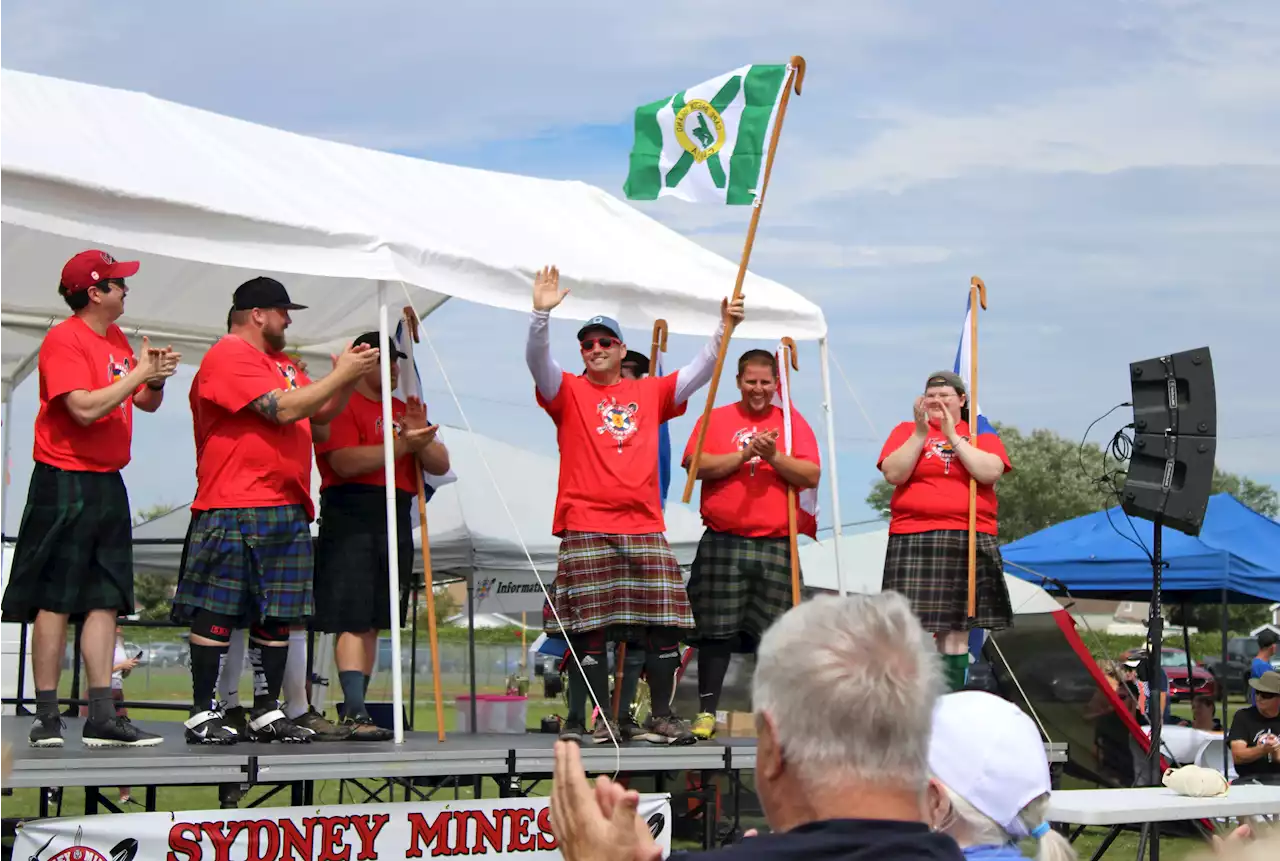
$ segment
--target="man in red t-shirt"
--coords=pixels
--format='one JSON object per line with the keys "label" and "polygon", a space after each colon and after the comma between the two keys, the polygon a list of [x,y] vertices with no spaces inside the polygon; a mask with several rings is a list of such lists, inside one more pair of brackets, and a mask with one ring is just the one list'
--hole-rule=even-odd
{"label": "man in red t-shirt", "polygon": [[116,616],[134,612],[130,505],[120,472],[131,459],[133,407],[153,413],[162,405],[164,381],[175,372],[180,356],[170,349],[152,349],[145,337],[139,359],[115,321],[123,314],[128,288],[125,279],[138,272],[139,262],[119,262],[105,252],[93,249],[76,255],[64,265],[58,291],[74,313],[48,331],[39,350],[38,367],[40,407],[35,421],[34,466],[8,584],[3,597],[3,621],[34,624],[32,653],[37,715],[28,739],[34,747],[62,747],[57,691],[69,617],[82,620],[81,647],[88,677],[89,713],[81,736],[86,747],[149,746],[161,743],[161,737],[140,731],[124,717],[117,717],[111,692]]}
{"label": "man in red t-shirt", "polygon": [[[609,696],[606,642],[643,638],[653,711],[644,724],[645,737],[657,743],[693,743],[687,724],[670,712],[682,631],[694,627],[680,568],[667,542],[658,481],[659,424],[676,416],[691,395],[710,380],[727,326],[743,318],[742,301],[722,302],[722,322],[711,341],[690,364],[671,375],[632,380],[621,377],[621,363],[626,350],[617,322],[606,316],[595,316],[577,331],[584,372],[578,376],[566,372],[551,358],[548,328],[550,313],[569,292],[559,288],[558,271],[550,266],[536,276],[533,292],[533,310],[525,357],[535,381],[537,402],[555,421],[561,458],[553,533],[561,538],[556,579],[552,587],[552,607],[573,648],[595,702],[605,707]],[[598,721],[592,738],[600,743],[618,735],[609,719]]]}
{"label": "man in red t-shirt", "polygon": [[[390,740],[393,732],[374,723],[363,701],[373,669],[379,633],[391,627],[390,592],[387,571],[386,487],[384,470],[382,390],[380,368],[374,367],[361,378],[345,408],[330,424],[328,441],[316,443],[317,465],[322,476],[320,522],[315,574],[315,614],[310,623],[314,631],[335,634],[335,661],[344,698],[343,726],[350,730],[350,740]],[[434,475],[445,475],[450,469],[448,449],[436,438],[437,426],[427,424],[425,408],[415,397],[406,402],[393,397],[391,406],[394,442],[400,614],[403,625],[414,576],[411,504],[417,493],[419,469]],[[391,340],[391,388],[398,387],[399,359],[407,358]],[[369,331],[353,343],[377,348],[378,333]]]}
{"label": "man in red t-shirt", "polygon": [[[715,734],[716,710],[732,652],[754,653],[764,631],[792,606],[788,504],[788,487],[811,492],[820,481],[820,455],[815,435],[798,411],[791,410],[791,446],[788,454],[784,410],[775,401],[780,382],[776,356],[762,349],[747,350],[739,359],[736,381],[741,395],[739,402],[712,410],[697,476],[702,480],[700,509],[705,528],[693,565],[687,592],[697,627],[698,671],[700,709],[691,729],[697,738],[708,739]],[[816,522],[813,512],[797,510],[799,532],[814,537]],[[681,460],[688,470],[702,423],[698,420]]]}
{"label": "man in red t-shirt", "polygon": [[313,557],[310,524],[314,514],[310,490],[312,423],[326,424],[344,408],[358,380],[378,362],[378,350],[354,345],[335,358],[333,372],[314,383],[284,351],[291,311],[305,308],[291,301],[282,283],[262,276],[242,284],[234,294],[230,331],[206,353],[190,389],[197,453],[197,488],[174,602],[174,619],[189,622],[194,707],[185,727],[188,743],[229,744],[240,739],[215,700],[220,664],[225,657],[232,629],[249,627],[249,660],[254,672],[254,699],[245,734],[250,741],[306,742],[314,732],[296,725],[277,706],[287,658],[290,627],[312,614]]}

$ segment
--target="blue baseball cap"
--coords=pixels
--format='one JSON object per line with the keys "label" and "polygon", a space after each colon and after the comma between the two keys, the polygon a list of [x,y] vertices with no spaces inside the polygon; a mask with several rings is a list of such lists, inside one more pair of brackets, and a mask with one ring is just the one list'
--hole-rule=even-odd
{"label": "blue baseball cap", "polygon": [[579,329],[577,337],[580,341],[588,331],[594,329],[603,329],[609,332],[620,340],[622,340],[619,324],[611,317],[601,315],[597,315],[586,321],[583,326]]}

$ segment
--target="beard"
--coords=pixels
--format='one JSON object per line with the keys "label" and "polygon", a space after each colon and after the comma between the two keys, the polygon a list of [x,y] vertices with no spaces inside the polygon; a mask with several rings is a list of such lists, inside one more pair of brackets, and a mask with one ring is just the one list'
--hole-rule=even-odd
{"label": "beard", "polygon": [[274,352],[281,352],[285,349],[286,343],[286,338],[284,332],[275,333],[271,333],[263,329],[263,337],[265,342]]}

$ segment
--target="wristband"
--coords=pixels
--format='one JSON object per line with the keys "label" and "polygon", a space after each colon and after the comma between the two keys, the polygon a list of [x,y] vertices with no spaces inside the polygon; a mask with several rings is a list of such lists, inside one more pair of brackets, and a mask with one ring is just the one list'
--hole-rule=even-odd
{"label": "wristband", "polygon": [[149,382],[146,384],[148,388],[154,391],[159,391],[163,390],[165,384],[163,380],[157,385],[153,382]]}

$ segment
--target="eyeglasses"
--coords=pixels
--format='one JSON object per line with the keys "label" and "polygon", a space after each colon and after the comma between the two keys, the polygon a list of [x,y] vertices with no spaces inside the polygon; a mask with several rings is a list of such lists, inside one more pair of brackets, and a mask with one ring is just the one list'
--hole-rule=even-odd
{"label": "eyeglasses", "polygon": [[603,349],[608,349],[621,342],[614,338],[608,337],[602,337],[598,338],[590,338],[582,340],[580,344],[582,351],[591,351],[597,343]]}
{"label": "eyeglasses", "polygon": [[1280,693],[1275,693],[1259,691],[1255,690],[1255,695],[1257,699],[1271,699],[1280,697]]}

